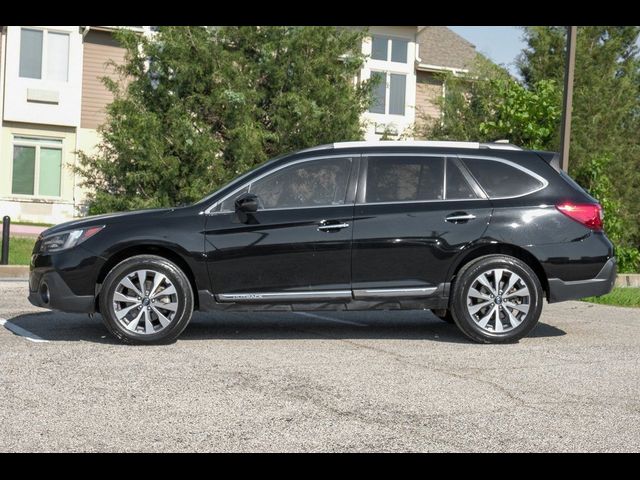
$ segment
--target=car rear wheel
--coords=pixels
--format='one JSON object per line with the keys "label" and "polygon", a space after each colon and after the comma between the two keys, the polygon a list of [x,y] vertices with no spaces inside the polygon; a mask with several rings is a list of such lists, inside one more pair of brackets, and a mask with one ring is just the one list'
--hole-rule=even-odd
{"label": "car rear wheel", "polygon": [[543,291],[538,277],[528,265],[517,258],[504,255],[487,255],[474,260],[461,269],[454,283],[451,309],[456,323],[465,335],[476,342],[485,343],[506,343],[515,342],[529,333],[537,325],[542,309]]}
{"label": "car rear wheel", "polygon": [[126,259],[114,267],[105,278],[100,295],[100,310],[104,323],[112,334],[125,343],[138,344],[160,344],[174,342],[189,323],[193,312],[194,298],[190,283],[184,272],[173,263],[162,257],[151,255],[140,255]]}

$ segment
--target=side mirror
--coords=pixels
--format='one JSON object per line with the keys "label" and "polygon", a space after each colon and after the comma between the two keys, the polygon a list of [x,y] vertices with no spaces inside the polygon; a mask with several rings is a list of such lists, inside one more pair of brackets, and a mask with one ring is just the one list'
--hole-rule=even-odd
{"label": "side mirror", "polygon": [[236,198],[235,203],[235,207],[236,211],[246,213],[252,213],[258,211],[259,201],[257,195],[247,192]]}

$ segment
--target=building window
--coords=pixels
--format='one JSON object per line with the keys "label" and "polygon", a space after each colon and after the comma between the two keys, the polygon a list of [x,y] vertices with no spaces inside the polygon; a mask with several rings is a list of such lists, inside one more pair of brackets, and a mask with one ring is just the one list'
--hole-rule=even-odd
{"label": "building window", "polygon": [[69,34],[36,29],[21,28],[19,74],[20,78],[30,78],[66,82],[68,78],[69,56]]}
{"label": "building window", "polygon": [[373,35],[372,38],[372,49],[371,58],[375,60],[387,61],[399,63],[407,63],[408,40],[383,36]]}
{"label": "building window", "polygon": [[371,78],[375,83],[372,94],[373,100],[369,110],[372,113],[396,115],[405,115],[406,89],[406,75],[394,73],[371,71]]}
{"label": "building window", "polygon": [[15,136],[13,144],[13,157],[12,190],[13,194],[49,197],[60,197],[61,191],[62,156],[62,140]]}

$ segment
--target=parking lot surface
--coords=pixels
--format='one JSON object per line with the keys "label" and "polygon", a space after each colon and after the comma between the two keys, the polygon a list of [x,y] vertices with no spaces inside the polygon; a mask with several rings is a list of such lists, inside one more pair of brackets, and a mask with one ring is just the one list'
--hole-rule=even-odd
{"label": "parking lot surface", "polygon": [[455,326],[442,322],[428,312],[217,313],[197,314],[175,345],[142,347],[119,345],[107,332],[99,318],[51,312],[29,305],[26,281],[0,281],[0,372],[0,451],[454,451],[489,452],[570,451],[640,451],[640,310],[573,302],[545,305],[540,324],[528,337],[513,345],[477,345],[466,340]]}

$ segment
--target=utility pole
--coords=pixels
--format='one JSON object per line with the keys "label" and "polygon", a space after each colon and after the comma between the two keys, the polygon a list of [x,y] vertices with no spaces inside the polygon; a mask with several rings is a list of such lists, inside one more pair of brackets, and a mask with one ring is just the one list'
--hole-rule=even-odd
{"label": "utility pole", "polygon": [[561,147],[560,166],[563,171],[567,172],[569,163],[569,152],[571,132],[572,106],[575,61],[576,39],[577,26],[567,26],[567,47],[565,67],[563,105],[563,113],[561,129]]}

